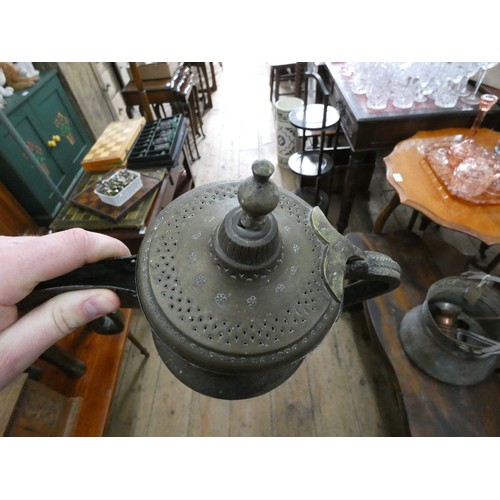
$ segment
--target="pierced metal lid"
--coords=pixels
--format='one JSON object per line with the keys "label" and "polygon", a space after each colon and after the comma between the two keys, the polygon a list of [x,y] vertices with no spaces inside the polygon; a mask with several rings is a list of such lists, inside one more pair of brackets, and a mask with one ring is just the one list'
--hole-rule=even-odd
{"label": "pierced metal lid", "polygon": [[311,224],[312,207],[291,193],[281,190],[268,180],[274,170],[271,163],[260,159],[252,167],[254,177],[240,184],[235,182],[213,183],[194,189],[171,203],[157,218],[146,234],[138,256],[137,283],[142,308],[154,332],[173,350],[190,362],[218,372],[260,369],[267,365],[277,366],[301,359],[320,342],[340,313],[340,304],[334,300],[322,276],[323,258],[328,245],[314,230]]}

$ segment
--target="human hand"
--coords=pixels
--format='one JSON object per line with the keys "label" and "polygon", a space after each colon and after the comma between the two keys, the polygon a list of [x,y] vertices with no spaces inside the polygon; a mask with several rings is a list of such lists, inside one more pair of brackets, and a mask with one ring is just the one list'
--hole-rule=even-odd
{"label": "human hand", "polygon": [[119,299],[113,291],[105,289],[97,289],[68,292],[55,297],[20,317],[16,304],[28,295],[40,282],[60,276],[86,264],[109,258],[130,255],[128,248],[120,241],[102,234],[89,232],[82,229],[71,229],[43,236],[12,237],[0,236],[0,389],[8,384],[28,367],[48,348],[76,328],[82,326],[99,317],[105,316],[119,308]]}

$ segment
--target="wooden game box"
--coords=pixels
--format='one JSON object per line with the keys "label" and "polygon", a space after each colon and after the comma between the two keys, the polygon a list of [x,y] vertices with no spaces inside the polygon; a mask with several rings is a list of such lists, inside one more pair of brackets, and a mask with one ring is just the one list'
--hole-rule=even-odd
{"label": "wooden game box", "polygon": [[139,118],[113,122],[109,124],[81,162],[83,169],[90,172],[101,171],[106,171],[125,166],[127,161],[127,156],[144,126],[146,122],[144,117]]}

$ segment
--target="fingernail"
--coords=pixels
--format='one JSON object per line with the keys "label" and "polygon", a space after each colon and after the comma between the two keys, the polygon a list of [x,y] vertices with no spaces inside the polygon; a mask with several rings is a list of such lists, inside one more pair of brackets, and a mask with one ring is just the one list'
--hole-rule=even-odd
{"label": "fingernail", "polygon": [[85,302],[84,309],[89,318],[94,319],[111,313],[115,311],[116,307],[115,303],[110,300],[104,295],[96,295]]}

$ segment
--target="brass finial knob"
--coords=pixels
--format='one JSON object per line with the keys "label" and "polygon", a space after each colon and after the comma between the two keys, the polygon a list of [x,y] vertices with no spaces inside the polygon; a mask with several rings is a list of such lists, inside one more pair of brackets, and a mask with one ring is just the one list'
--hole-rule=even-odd
{"label": "brass finial knob", "polygon": [[274,171],[273,163],[266,160],[256,160],[252,166],[253,176],[248,178],[241,183],[238,189],[238,197],[239,205],[230,211],[215,231],[213,242],[216,257],[229,269],[242,273],[258,274],[267,272],[275,266],[282,252],[282,243],[276,219],[271,213],[278,205],[280,197],[278,187],[269,179]]}
{"label": "brass finial knob", "polygon": [[275,209],[279,202],[279,194],[277,186],[270,179],[274,171],[274,165],[268,160],[261,159],[255,161],[252,165],[253,176],[248,178],[242,182],[238,190],[238,199],[243,211],[240,223],[246,228],[257,228],[264,224],[264,218]]}

